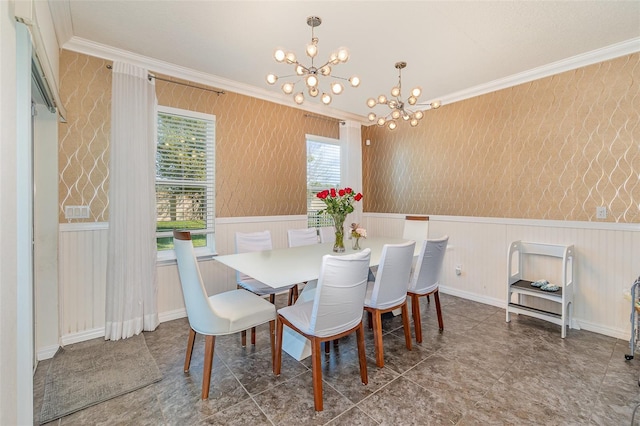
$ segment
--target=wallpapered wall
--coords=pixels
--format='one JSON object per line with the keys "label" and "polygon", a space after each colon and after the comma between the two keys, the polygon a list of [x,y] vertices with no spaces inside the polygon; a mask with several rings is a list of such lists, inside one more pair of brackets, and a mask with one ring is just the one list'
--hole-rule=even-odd
{"label": "wallpapered wall", "polygon": [[[339,127],[336,121],[306,116],[304,111],[228,92],[224,95],[163,81],[155,81],[158,104],[216,115],[216,215],[220,217],[290,215],[306,215],[306,154],[305,133],[339,139]],[[108,61],[63,49],[60,58],[60,86],[61,98],[67,110],[67,123],[59,125],[59,190],[60,198],[59,221],[64,224],[64,205],[90,205],[91,218],[83,220],[73,222],[108,222],[108,177],[111,93],[111,70],[106,68]]]}
{"label": "wallpapered wall", "polygon": [[593,221],[597,206],[607,206],[607,221],[623,223],[640,222],[640,54],[633,54],[448,105],[427,112],[417,129],[401,123],[394,132],[374,125],[363,129],[363,140],[370,139],[370,146],[363,146],[364,211],[386,213],[418,213],[442,215]]}

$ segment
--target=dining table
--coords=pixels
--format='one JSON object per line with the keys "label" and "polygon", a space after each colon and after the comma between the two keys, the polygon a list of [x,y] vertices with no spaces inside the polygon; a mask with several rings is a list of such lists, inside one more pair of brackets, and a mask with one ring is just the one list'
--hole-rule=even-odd
{"label": "dining table", "polygon": [[[406,239],[389,237],[369,237],[360,239],[360,250],[352,249],[351,240],[345,240],[345,251],[341,253],[333,252],[333,243],[314,244],[302,246],[215,256],[215,260],[231,268],[249,276],[275,289],[284,289],[295,284],[310,283],[302,291],[296,303],[302,303],[313,299],[315,291],[315,281],[319,278],[323,255],[346,255],[355,253],[367,248],[371,249],[370,268],[380,264],[384,244],[399,244],[407,241]],[[283,350],[298,360],[304,359],[311,354],[309,340],[285,327],[283,339]],[[421,245],[416,244],[414,256],[419,256]]]}

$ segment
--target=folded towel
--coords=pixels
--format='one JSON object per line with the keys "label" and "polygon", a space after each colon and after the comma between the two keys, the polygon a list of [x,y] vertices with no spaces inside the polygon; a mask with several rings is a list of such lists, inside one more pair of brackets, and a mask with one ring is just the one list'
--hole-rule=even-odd
{"label": "folded towel", "polygon": [[547,285],[550,283],[546,280],[538,280],[531,283],[531,286],[535,287],[540,288],[543,286]]}
{"label": "folded towel", "polygon": [[547,283],[547,284],[540,287],[541,290],[551,292],[555,292],[559,290],[560,288],[559,286]]}

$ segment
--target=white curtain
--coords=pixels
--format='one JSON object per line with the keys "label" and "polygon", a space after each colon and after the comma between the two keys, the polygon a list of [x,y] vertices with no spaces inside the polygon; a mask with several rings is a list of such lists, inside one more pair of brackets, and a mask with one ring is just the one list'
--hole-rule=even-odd
{"label": "white curtain", "polygon": [[129,64],[113,62],[109,184],[109,221],[107,266],[105,340],[117,340],[155,329],[159,323],[156,298],[157,289],[156,274],[156,241],[155,166],[157,105],[154,82],[148,79],[148,71]]}

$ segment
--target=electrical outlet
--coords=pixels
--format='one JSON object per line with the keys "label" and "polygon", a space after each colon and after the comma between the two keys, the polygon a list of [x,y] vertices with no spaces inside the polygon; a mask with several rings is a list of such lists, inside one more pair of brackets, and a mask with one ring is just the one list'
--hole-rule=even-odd
{"label": "electrical outlet", "polygon": [[596,207],[596,218],[599,219],[606,219],[607,217],[607,211],[606,207],[602,206],[598,206],[600,207]]}
{"label": "electrical outlet", "polygon": [[462,266],[461,264],[457,264],[455,267],[455,273],[458,277],[459,276],[462,274]]}

